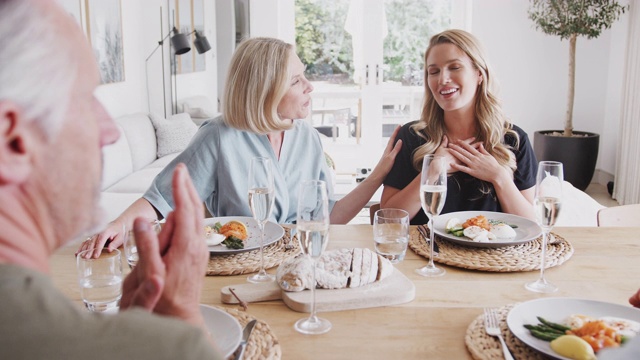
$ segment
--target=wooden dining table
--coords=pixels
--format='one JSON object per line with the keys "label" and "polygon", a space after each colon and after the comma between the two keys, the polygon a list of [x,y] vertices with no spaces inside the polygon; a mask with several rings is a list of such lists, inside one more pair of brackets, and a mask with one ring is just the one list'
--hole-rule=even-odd
{"label": "wooden dining table", "polygon": [[[415,284],[415,300],[399,305],[320,313],[334,325],[328,333],[321,335],[302,335],[293,329],[294,322],[308,314],[291,311],[281,300],[276,300],[249,304],[247,313],[267,323],[275,334],[281,347],[282,359],[472,359],[464,341],[467,328],[485,307],[500,307],[539,298],[552,297],[584,298],[629,306],[628,299],[640,286],[640,227],[563,227],[552,231],[565,238],[575,249],[572,257],[561,265],[548,269],[545,273],[547,280],[559,286],[559,291],[552,294],[532,293],[524,288],[525,283],[537,279],[539,271],[515,272],[489,272],[470,270],[443,265],[447,272],[443,277],[424,278],[413,271],[425,265],[427,260],[408,249],[405,260],[394,266]],[[70,244],[56,251],[50,263],[54,284],[78,305],[82,306],[76,275],[74,255],[77,246]],[[331,225],[328,249],[364,247],[373,249],[372,229],[371,225]],[[209,276],[205,278],[201,303],[226,307],[239,307],[221,303],[221,288],[230,285],[246,283],[246,275],[233,276]],[[274,268],[268,272],[276,273]]]}

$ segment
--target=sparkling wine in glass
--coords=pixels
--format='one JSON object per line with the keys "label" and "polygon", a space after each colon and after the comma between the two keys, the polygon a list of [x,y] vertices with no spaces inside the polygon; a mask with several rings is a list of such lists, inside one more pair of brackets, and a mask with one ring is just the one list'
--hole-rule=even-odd
{"label": "sparkling wine in glass", "polygon": [[247,281],[254,283],[261,283],[274,281],[275,277],[265,272],[263,247],[264,243],[264,227],[271,214],[275,198],[274,180],[273,175],[271,158],[261,157],[252,157],[249,175],[249,206],[253,216],[259,226],[260,234],[260,269],[258,273],[248,276]]}
{"label": "sparkling wine in glass", "polygon": [[421,174],[420,191],[420,198],[422,208],[429,219],[430,228],[430,253],[428,265],[416,270],[417,273],[423,276],[430,277],[440,276],[444,275],[446,271],[442,268],[436,267],[433,260],[434,244],[434,223],[436,216],[440,214],[445,202],[447,191],[447,163],[444,157],[430,154],[424,157]]}
{"label": "sparkling wine in glass", "polygon": [[310,317],[298,320],[293,327],[299,332],[305,334],[322,334],[328,332],[331,328],[331,324],[327,319],[319,318],[316,314],[315,289],[316,279],[316,262],[326,248],[328,241],[329,223],[329,209],[326,185],[324,181],[309,180],[302,183],[299,192],[297,212],[297,228],[298,236],[302,251],[309,259],[312,262],[313,270],[311,293],[312,300]]}
{"label": "sparkling wine in glass", "polygon": [[541,161],[538,166],[536,181],[534,204],[534,209],[538,223],[542,229],[542,244],[540,274],[538,280],[525,284],[525,287],[530,291],[542,293],[551,293],[558,290],[557,286],[547,281],[544,276],[544,272],[546,263],[546,253],[549,234],[556,221],[561,208],[563,173],[563,167],[562,163],[553,161]]}

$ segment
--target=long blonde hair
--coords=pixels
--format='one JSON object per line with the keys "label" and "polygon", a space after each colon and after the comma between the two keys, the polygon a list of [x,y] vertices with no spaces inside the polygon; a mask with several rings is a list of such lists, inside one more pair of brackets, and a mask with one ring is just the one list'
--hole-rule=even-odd
{"label": "long blonde hair", "polygon": [[223,104],[222,108],[224,121],[231,127],[260,134],[266,134],[270,132],[287,130],[294,126],[289,122],[283,121],[277,113],[277,107],[289,88],[290,84],[289,73],[289,59],[293,46],[283,41],[273,38],[258,37],[245,40],[238,46],[231,60],[224,91]]}
{"label": "long blonde hair", "polygon": [[[478,132],[475,137],[477,141],[481,142],[488,153],[492,155],[498,162],[502,166],[509,170],[512,175],[516,168],[515,156],[510,150],[510,146],[504,144],[503,139],[506,134],[511,134],[516,140],[516,148],[519,141],[519,137],[503,112],[499,100],[495,94],[495,81],[483,50],[478,40],[471,34],[463,30],[451,29],[432,36],[424,57],[426,65],[429,52],[438,44],[454,44],[470,58],[473,65],[481,74],[483,80],[478,86],[475,96],[475,116],[478,122]],[[444,111],[437,103],[427,84],[428,71],[425,65],[425,100],[420,120],[411,127],[421,138],[426,140],[425,144],[416,149],[413,156],[413,166],[419,170],[424,156],[435,152],[440,145],[445,134]]]}

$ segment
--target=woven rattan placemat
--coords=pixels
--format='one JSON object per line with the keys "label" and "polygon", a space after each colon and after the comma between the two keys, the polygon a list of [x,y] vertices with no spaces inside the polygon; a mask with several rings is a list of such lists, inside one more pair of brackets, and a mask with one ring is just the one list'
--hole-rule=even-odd
{"label": "woven rattan placemat", "polygon": [[[448,265],[475,270],[498,272],[506,272],[529,271],[540,269],[540,260],[542,248],[542,238],[518,245],[495,248],[466,247],[449,242],[436,236],[435,241],[439,248],[439,255],[434,257],[434,261]],[[546,263],[546,268],[554,267],[563,263],[571,257],[574,251],[572,245],[564,238],[552,233],[556,240],[555,244],[547,244]],[[420,256],[429,258],[429,247],[419,234],[416,228],[412,228],[410,234],[409,247]]]}
{"label": "woven rattan placemat", "polygon": [[[277,338],[267,323],[257,319],[257,322],[252,332],[243,356],[243,360],[274,359],[281,359],[281,348]],[[218,307],[236,318],[240,324],[242,328],[250,321],[256,319],[256,318],[245,312],[230,308]],[[233,359],[232,355],[229,359]]]}
{"label": "woven rattan placemat", "polygon": [[[259,250],[248,251],[234,254],[220,255],[211,255],[209,261],[207,271],[207,275],[239,275],[251,273],[259,271],[261,263],[260,258],[260,251]],[[300,252],[300,248],[296,236],[291,237],[291,229],[285,228],[285,234],[281,239],[263,249],[265,269],[267,269],[278,266],[285,260],[290,257],[296,256]],[[289,244],[289,249],[286,248]]]}
{"label": "woven rattan placemat", "polygon": [[[504,359],[499,340],[495,337],[487,335],[484,326],[484,315],[480,315],[468,326],[465,337],[465,344],[472,357],[477,360]],[[507,316],[514,304],[512,304],[496,309],[502,335],[515,360],[525,359],[542,360],[547,358],[526,345],[514,336],[508,328],[506,321]]]}

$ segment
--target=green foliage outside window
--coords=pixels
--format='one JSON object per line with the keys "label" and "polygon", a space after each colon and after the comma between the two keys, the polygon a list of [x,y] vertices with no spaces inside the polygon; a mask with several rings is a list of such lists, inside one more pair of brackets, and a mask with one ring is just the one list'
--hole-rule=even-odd
{"label": "green foliage outside window", "polygon": [[[352,53],[352,37],[344,28],[350,0],[295,0],[295,17],[297,53],[303,63],[307,65],[307,75],[312,80],[324,80],[337,83],[353,82]],[[423,56],[431,36],[451,26],[451,2],[447,0],[385,0],[384,2],[388,33],[384,41],[384,63],[388,66],[384,75],[386,81],[410,82],[415,85],[421,81],[424,64]]]}

